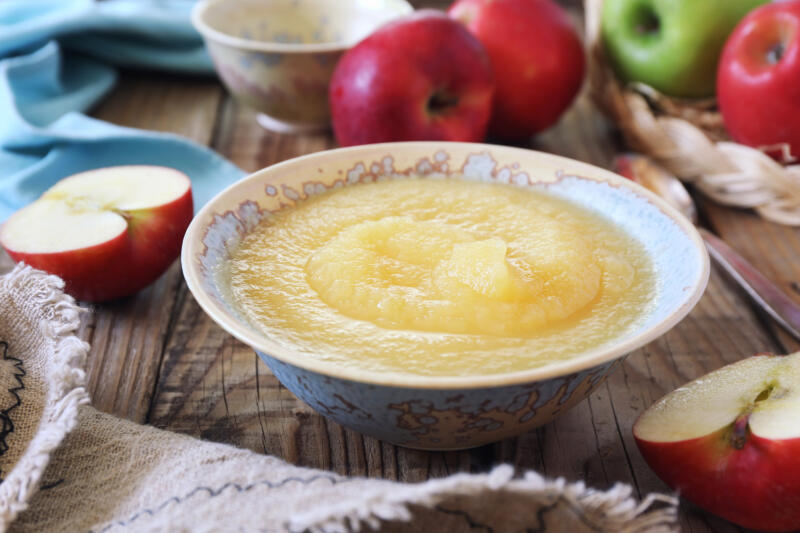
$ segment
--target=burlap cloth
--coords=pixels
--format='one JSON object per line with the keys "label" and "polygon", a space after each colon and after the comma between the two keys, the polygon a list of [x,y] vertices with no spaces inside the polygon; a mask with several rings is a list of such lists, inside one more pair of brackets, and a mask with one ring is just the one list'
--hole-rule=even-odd
{"label": "burlap cloth", "polygon": [[75,337],[80,309],[61,291],[62,281],[30,268],[18,267],[0,279],[0,473],[0,531],[36,532],[207,531],[361,531],[379,527],[382,531],[472,531],[657,532],[677,530],[675,498],[655,494],[636,502],[629,486],[619,484],[607,491],[596,491],[577,483],[545,479],[531,471],[516,478],[510,466],[498,466],[488,474],[461,474],[420,484],[343,477],[327,472],[295,467],[276,458],[131,423],[91,409],[82,371],[89,346]]}

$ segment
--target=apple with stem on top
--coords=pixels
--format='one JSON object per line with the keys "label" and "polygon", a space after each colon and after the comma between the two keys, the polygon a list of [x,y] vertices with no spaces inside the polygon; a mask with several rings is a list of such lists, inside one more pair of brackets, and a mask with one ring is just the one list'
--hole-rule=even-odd
{"label": "apple with stem on top", "polygon": [[662,398],[641,415],[633,427],[634,437],[645,460],[664,482],[696,505],[741,526],[766,531],[792,531],[800,529],[800,352],[787,356],[757,355],[726,366],[681,387]]}
{"label": "apple with stem on top", "polygon": [[726,39],[738,22],[751,10],[768,0],[604,0],[602,11],[601,32],[607,57],[619,78],[626,82],[635,81],[642,82],[667,95],[689,98],[714,96],[717,64]]}
{"label": "apple with stem on top", "polygon": [[763,149],[785,163],[800,160],[800,0],[793,0],[768,4],[755,10],[742,20],[731,35],[725,46],[720,62],[717,79],[718,102],[726,128],[736,142]]}
{"label": "apple with stem on top", "polygon": [[494,84],[488,56],[480,43],[461,25],[440,12],[432,10],[421,10],[383,26],[346,53],[340,60],[332,76],[329,94],[334,134],[342,146],[392,141],[433,140],[478,142],[484,139],[490,114]]}
{"label": "apple with stem on top", "polygon": [[64,280],[66,292],[81,300],[94,302],[111,300],[133,294],[158,278],[179,255],[183,236],[194,213],[190,180],[186,175],[174,169],[155,166],[120,166],[103,168],[76,174],[59,181],[36,201],[13,214],[0,229],[0,243],[12,259],[59,276]]}
{"label": "apple with stem on top", "polygon": [[523,140],[555,124],[577,95],[583,80],[585,64],[583,46],[577,32],[565,10],[552,0],[457,0],[448,10],[449,15],[464,24],[485,47],[490,57],[495,79],[495,93],[489,131],[490,136],[502,140],[516,141]]}

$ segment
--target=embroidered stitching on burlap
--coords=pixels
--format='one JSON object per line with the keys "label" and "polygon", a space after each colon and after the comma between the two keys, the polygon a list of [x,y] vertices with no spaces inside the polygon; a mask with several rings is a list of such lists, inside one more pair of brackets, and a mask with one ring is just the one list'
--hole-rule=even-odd
{"label": "embroidered stitching on burlap", "polygon": [[[22,367],[23,361],[8,354],[9,346],[6,341],[0,341],[0,349],[2,349],[2,359],[5,361],[13,361],[13,367],[19,372],[15,372],[11,375],[19,385],[8,389],[9,394],[13,396],[15,400],[14,403],[5,409],[0,410],[0,421],[3,425],[0,429],[0,455],[3,455],[10,448],[6,441],[9,435],[14,432],[14,423],[9,413],[21,405],[21,401],[18,392],[25,389],[24,382],[20,379],[27,374]],[[0,469],[0,482],[2,482],[3,474]]]}
{"label": "embroidered stitching on burlap", "polygon": [[325,480],[330,481],[332,485],[353,481],[353,479],[347,478],[336,478],[324,475],[316,475],[309,478],[305,478],[289,477],[282,480],[278,483],[274,483],[268,480],[263,480],[251,483],[243,486],[233,482],[229,482],[216,489],[204,486],[199,486],[182,496],[174,496],[166,500],[153,509],[144,509],[137,512],[125,521],[120,521],[109,524],[98,531],[90,530],[86,533],[103,533],[117,526],[124,527],[129,525],[144,514],[153,516],[162,510],[171,503],[179,504],[184,502],[196,494],[204,491],[208,493],[211,498],[218,496],[228,488],[233,488],[239,493],[245,492],[249,491],[258,486],[264,486],[272,489],[279,488],[291,482],[297,482],[306,485],[319,480]]}

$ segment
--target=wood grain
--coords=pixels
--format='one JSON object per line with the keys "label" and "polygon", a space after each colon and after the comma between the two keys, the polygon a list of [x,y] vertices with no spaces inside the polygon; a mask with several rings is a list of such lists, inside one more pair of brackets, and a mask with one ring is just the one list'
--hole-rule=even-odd
{"label": "wood grain", "polygon": [[[103,305],[87,306],[93,311],[83,316],[79,336],[92,344],[88,362],[88,385],[95,407],[137,421],[145,421],[155,383],[167,333],[172,324],[173,306],[183,279],[177,262],[152,286],[133,297]],[[203,144],[210,143],[222,91],[216,80],[167,76],[154,73],[127,73],[122,75],[118,85],[92,114],[97,118],[125,126],[171,132],[183,135]],[[4,253],[0,261],[0,269],[10,267],[10,261]]]}
{"label": "wood grain", "polygon": [[[167,336],[173,324],[173,311],[183,280],[177,261],[156,283],[133,297],[93,307],[93,312],[85,317],[79,335],[93,345],[88,360],[89,390],[94,404],[98,409],[133,420],[143,422],[149,409]],[[117,88],[93,113],[97,118],[121,125],[180,134],[202,144],[209,144],[213,134],[222,93],[219,83],[209,78],[192,78],[150,73],[123,73]]]}
{"label": "wood grain", "polygon": [[[747,299],[714,268],[707,292],[694,311],[670,332],[630,355],[612,376],[586,400],[548,425],[513,439],[463,452],[431,453],[400,448],[351,432],[315,413],[283,387],[250,349],[223,331],[201,310],[185,286],[176,264],[154,285],[133,298],[94,308],[84,321],[79,335],[93,343],[89,364],[90,387],[96,407],[133,420],[146,421],[163,428],[279,456],[294,463],[343,473],[415,482],[460,471],[483,471],[500,462],[605,488],[619,482],[631,484],[639,495],[667,489],[644,463],[630,432],[635,418],[664,393],[708,371],[761,350],[792,351],[800,346],[779,328],[754,311]],[[250,171],[296,156],[329,148],[335,145],[329,133],[297,136],[268,133],[257,125],[253,112],[237,104],[213,80],[137,73],[123,75],[118,88],[95,111],[95,116],[119,124],[179,133],[211,146],[245,170]],[[701,202],[701,211],[710,226],[788,292],[796,289],[800,274],[800,240],[797,230],[769,224],[748,213]],[[557,126],[524,146],[572,157],[606,167],[621,147],[615,129],[594,110],[584,95]],[[685,503],[679,516],[684,530],[695,532],[740,530]],[[10,260],[0,251],[0,272],[10,267]],[[449,1],[415,3],[445,8]]]}
{"label": "wood grain", "polygon": [[[516,438],[465,452],[430,453],[398,448],[348,431],[316,414],[279,384],[251,350],[231,338],[204,315],[190,295],[182,293],[176,325],[169,337],[149,420],[157,426],[284,457],[293,463],[332,470],[340,473],[416,481],[460,471],[481,471],[505,461],[522,469],[534,469],[550,476],[562,476],[602,488],[618,482],[631,483],[639,494],[668,490],[645,464],[632,439],[631,427],[636,417],[657,398],[685,382],[722,365],[758,351],[780,349],[777,339],[765,328],[744,299],[714,270],[707,293],[693,313],[670,333],[631,355],[616,373],[586,401],[559,417],[554,423]],[[308,137],[279,136],[259,130],[252,113],[229,100],[223,106],[214,147],[248,171],[292,156],[333,146],[327,135]],[[608,167],[618,146],[614,129],[582,98],[558,126],[539,138],[530,146]],[[680,518],[688,531],[737,530],[687,505]]]}
{"label": "wood grain", "polygon": [[6,254],[4,250],[0,249],[0,275],[6,273],[12,269],[14,264],[10,257]]}
{"label": "wood grain", "polygon": [[[727,208],[705,201],[703,209],[710,226],[729,244],[800,305],[800,229],[779,225],[763,220],[750,211]],[[794,338],[766,314],[759,312],[759,316],[768,330],[779,344],[778,352],[789,353],[800,350],[800,340]],[[738,290],[733,282],[729,282],[732,290]]]}

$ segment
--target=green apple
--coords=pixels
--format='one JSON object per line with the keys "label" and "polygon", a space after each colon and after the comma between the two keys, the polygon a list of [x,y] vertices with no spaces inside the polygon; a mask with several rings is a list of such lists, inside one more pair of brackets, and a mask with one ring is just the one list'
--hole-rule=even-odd
{"label": "green apple", "polygon": [[679,97],[708,97],[714,95],[717,63],[726,40],[740,19],[754,8],[768,0],[605,0],[602,13],[602,36],[609,61],[617,74],[624,81],[640,81],[668,95]]}

